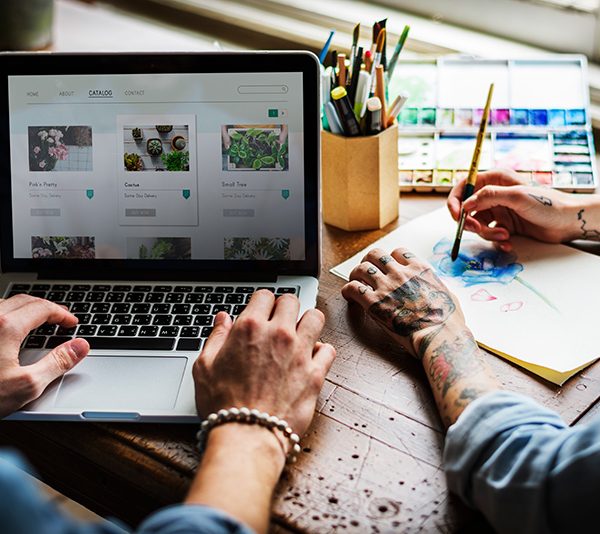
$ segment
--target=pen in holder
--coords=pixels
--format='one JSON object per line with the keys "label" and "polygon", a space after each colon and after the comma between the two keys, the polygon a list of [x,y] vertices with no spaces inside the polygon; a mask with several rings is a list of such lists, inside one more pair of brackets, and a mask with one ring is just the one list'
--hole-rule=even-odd
{"label": "pen in holder", "polygon": [[324,222],[339,228],[350,231],[376,229],[381,228],[396,219],[399,213],[398,146],[398,129],[396,123],[376,135],[368,136],[347,137],[322,131],[322,205]]}

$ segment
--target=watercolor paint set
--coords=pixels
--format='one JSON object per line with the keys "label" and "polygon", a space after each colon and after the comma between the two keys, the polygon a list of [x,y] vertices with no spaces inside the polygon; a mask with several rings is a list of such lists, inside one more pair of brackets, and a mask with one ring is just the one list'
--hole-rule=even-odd
{"label": "watercolor paint set", "polygon": [[479,166],[481,170],[499,167],[512,169],[520,173],[529,181],[568,191],[593,192],[598,184],[590,116],[586,57],[570,56],[548,56],[542,59],[484,60],[460,57],[442,58],[435,60],[400,60],[389,85],[390,94],[405,93],[409,98],[398,116],[399,132],[399,172],[401,191],[447,191],[458,180],[468,173],[488,86],[494,82],[495,89],[487,135]]}

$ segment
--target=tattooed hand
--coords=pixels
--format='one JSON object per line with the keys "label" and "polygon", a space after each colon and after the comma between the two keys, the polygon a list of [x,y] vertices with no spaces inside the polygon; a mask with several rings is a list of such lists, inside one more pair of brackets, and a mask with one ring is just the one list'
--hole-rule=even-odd
{"label": "tattooed hand", "polygon": [[[589,195],[584,201],[580,196],[564,193],[550,188],[530,185],[512,171],[495,170],[479,174],[474,195],[464,202],[463,208],[470,214],[476,212],[474,216],[468,215],[464,229],[474,232],[491,241],[497,242],[501,249],[508,251],[512,248],[510,241],[511,235],[525,235],[549,243],[558,243],[580,238],[600,240],[600,213],[590,219],[589,210],[585,210],[583,219],[578,219],[577,213],[580,209],[589,207],[588,203],[596,195]],[[461,180],[451,191],[448,198],[448,207],[454,219],[458,220],[460,214],[465,180]],[[594,203],[599,204],[597,196]]]}
{"label": "tattooed hand", "polygon": [[464,326],[464,318],[453,296],[428,265],[417,259],[414,254],[404,249],[396,249],[390,256],[380,249],[374,249],[367,254],[360,265],[353,270],[350,277],[351,281],[342,289],[342,294],[348,301],[355,301],[362,305],[364,309],[390,332],[406,350],[415,356],[421,357],[430,341],[448,321]]}
{"label": "tattooed hand", "polygon": [[468,404],[482,395],[499,387],[488,371],[475,339],[465,324],[463,314],[456,299],[427,264],[422,262],[406,249],[398,248],[389,255],[380,249],[373,249],[363,258],[363,262],[354,269],[350,275],[351,281],[343,287],[342,294],[347,300],[357,302],[395,338],[403,348],[421,360],[433,392],[442,420],[446,426],[453,424]]}

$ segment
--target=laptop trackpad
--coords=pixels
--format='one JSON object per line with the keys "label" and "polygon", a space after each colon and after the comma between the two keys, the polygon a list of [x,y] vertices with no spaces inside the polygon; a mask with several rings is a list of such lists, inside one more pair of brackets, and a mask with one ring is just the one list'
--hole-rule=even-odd
{"label": "laptop trackpad", "polygon": [[109,411],[165,410],[174,409],[187,361],[186,357],[125,357],[89,356],[62,379],[55,403],[55,408],[72,409],[84,411]]}

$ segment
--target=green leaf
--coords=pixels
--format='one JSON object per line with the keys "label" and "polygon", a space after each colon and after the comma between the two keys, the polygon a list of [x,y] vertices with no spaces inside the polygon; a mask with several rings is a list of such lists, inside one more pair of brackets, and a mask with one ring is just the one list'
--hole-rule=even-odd
{"label": "green leaf", "polygon": [[252,168],[256,170],[260,169],[262,166],[261,160],[259,159],[255,159],[252,165]]}
{"label": "green leaf", "polygon": [[273,165],[275,161],[275,159],[271,156],[264,156],[261,158],[261,162],[265,165]]}
{"label": "green leaf", "polygon": [[286,165],[285,163],[285,159],[281,156],[278,156],[277,160],[281,168],[285,169]]}
{"label": "green leaf", "polygon": [[233,132],[230,136],[232,139],[237,141],[241,140],[243,136],[238,132]]}

